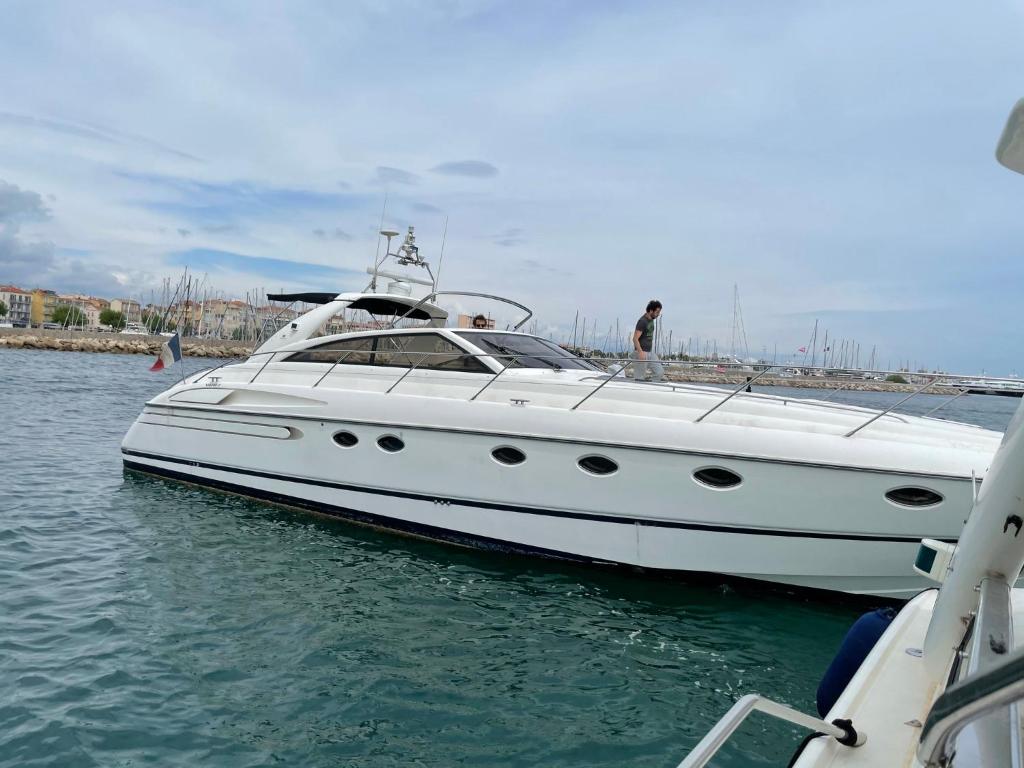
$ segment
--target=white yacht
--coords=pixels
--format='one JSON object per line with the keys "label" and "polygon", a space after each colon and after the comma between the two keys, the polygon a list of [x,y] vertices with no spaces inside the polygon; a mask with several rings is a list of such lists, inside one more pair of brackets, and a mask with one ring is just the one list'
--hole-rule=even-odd
{"label": "white yacht", "polygon": [[[268,338],[248,359],[190,376],[148,402],[122,442],[125,467],[382,527],[478,547],[658,570],[717,573],[802,587],[908,598],[928,582],[908,565],[922,537],[955,542],[1002,434],[974,426],[832,403],[682,384],[640,382],[606,371],[544,339],[521,331],[527,315],[505,331],[450,328],[443,304],[453,292],[439,292],[418,249],[410,230],[394,258],[401,271],[368,270],[374,277],[365,292],[281,295],[272,298],[320,304]],[[321,335],[330,318],[361,309],[377,319],[376,329]],[[483,294],[460,294],[458,302],[480,302]]]}
{"label": "white yacht", "polygon": [[[1024,684],[1024,588],[1015,586],[1024,566],[1024,405],[1020,404],[978,493],[958,545],[922,540],[913,568],[930,579],[934,587],[918,594],[886,625],[868,613],[853,626],[817,692],[820,719],[754,694],[743,696],[681,763],[678,768],[704,767],[749,714],[757,710],[811,731],[789,763],[796,768],[1018,768],[1024,764],[1024,727],[1021,720]],[[1022,99],[1015,107],[997,149],[997,159],[1008,168],[1024,174],[1024,103]]]}

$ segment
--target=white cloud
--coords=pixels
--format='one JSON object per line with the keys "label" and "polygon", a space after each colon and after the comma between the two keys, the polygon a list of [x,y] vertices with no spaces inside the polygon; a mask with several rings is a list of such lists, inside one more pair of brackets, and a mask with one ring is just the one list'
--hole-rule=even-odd
{"label": "white cloud", "polygon": [[[1006,111],[1019,94],[1021,13],[1003,4],[967,9],[956,3],[805,5],[643,3],[626,6],[469,2],[398,2],[188,6],[57,3],[24,7],[17,22],[0,28],[0,65],[7,74],[0,123],[0,178],[40,195],[51,215],[22,221],[0,260],[0,277],[37,262],[38,281],[108,280],[113,269],[146,290],[170,270],[165,255],[189,246],[361,271],[372,256],[385,190],[389,196],[387,226],[416,225],[425,255],[436,260],[445,219],[449,222],[443,280],[450,287],[509,292],[535,306],[543,322],[565,329],[577,308],[603,325],[634,320],[652,294],[662,299],[676,335],[730,338],[732,283],[740,283],[751,344],[804,344],[808,312],[860,313],[862,342],[938,356],[949,347],[923,331],[901,336],[883,316],[889,310],[995,318],[991,307],[1015,300],[1020,183],[992,163],[991,150]],[[1016,342],[965,341],[953,358],[967,367],[997,369]],[[262,278],[242,272],[222,287],[243,292]],[[233,191],[216,206],[203,199],[203,185]],[[190,180],[194,191],[171,190],[159,177]],[[51,258],[25,255],[52,242]],[[86,251],[72,259],[59,249]],[[335,209],[311,203],[338,200]]]}

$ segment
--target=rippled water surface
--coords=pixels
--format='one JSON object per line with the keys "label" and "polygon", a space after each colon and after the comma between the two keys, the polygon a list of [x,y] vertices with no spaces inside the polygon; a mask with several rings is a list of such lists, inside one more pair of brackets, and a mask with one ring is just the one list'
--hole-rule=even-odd
{"label": "rippled water surface", "polygon": [[[171,383],[173,374],[149,374],[147,358],[0,349],[0,766],[534,766],[674,766],[740,694],[756,690],[812,712],[814,689],[840,638],[864,606],[796,596],[746,585],[681,582],[459,549],[330,521],[188,486],[122,473],[118,443],[144,401]],[[783,765],[799,737],[794,731],[755,719],[728,745],[718,766]],[[1018,401],[970,395],[951,406],[949,417],[1002,429]],[[836,399],[867,404],[889,403],[891,395],[840,394]],[[924,397],[913,405],[920,413],[942,401]]]}

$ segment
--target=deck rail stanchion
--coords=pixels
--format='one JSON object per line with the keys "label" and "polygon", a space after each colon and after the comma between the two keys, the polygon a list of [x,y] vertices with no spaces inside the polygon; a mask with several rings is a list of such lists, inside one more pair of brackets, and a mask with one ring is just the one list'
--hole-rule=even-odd
{"label": "deck rail stanchion", "polygon": [[930,416],[969,392],[969,390],[965,388],[960,390],[957,394],[930,410],[921,417],[926,418]]}
{"label": "deck rail stanchion", "polygon": [[[512,367],[513,360],[510,359],[508,365],[504,365],[501,370],[494,374],[469,400],[474,401],[507,370]],[[490,355],[497,359],[503,359],[508,356],[500,356]],[[475,359],[479,356],[475,354],[469,355]]]}
{"label": "deck rail stanchion", "polygon": [[[603,381],[594,389],[573,405],[569,410],[574,411],[604,387],[604,386],[617,377],[618,373],[624,372],[625,368],[621,369],[623,370],[613,373],[609,373],[607,378]],[[632,359],[627,359],[627,367],[634,362]],[[622,361],[614,361],[618,363]]]}
{"label": "deck rail stanchion", "polygon": [[[197,383],[202,378],[210,375],[225,366],[233,362],[242,359],[238,357],[232,357],[212,368],[204,369],[190,375],[188,380],[184,383],[190,384]],[[268,353],[260,353],[263,354],[270,354]]]}
{"label": "deck rail stanchion", "polygon": [[897,402],[872,417],[866,421],[845,434],[844,437],[851,437],[858,432],[892,411],[899,406],[921,393],[937,381],[939,377],[933,377],[922,386]]}
{"label": "deck rail stanchion", "polygon": [[[408,375],[412,373],[415,368],[434,353],[426,352],[428,353],[423,353],[419,360],[418,360],[396,381],[385,391],[385,395],[389,393],[397,387]],[[439,353],[443,355],[447,353]],[[408,352],[403,354],[409,354]]]}
{"label": "deck rail stanchion", "polygon": [[335,367],[341,363],[356,350],[347,350],[339,359],[334,362],[331,366],[312,386],[314,388],[326,378],[335,368]]}
{"label": "deck rail stanchion", "polygon": [[270,363],[278,353],[276,352],[271,352],[269,353],[263,353],[265,354],[269,354],[268,358],[248,383],[252,384],[256,379]]}
{"label": "deck rail stanchion", "polygon": [[699,423],[705,418],[759,379],[771,370],[774,366],[766,366],[761,372],[748,380],[743,382],[724,398],[702,414],[693,423]]}

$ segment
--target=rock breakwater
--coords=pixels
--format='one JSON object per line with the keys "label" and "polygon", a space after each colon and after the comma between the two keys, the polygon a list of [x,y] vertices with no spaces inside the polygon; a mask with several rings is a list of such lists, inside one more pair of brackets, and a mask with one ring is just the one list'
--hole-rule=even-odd
{"label": "rock breakwater", "polygon": [[[72,332],[56,332],[34,331],[30,333],[7,333],[0,335],[0,347],[65,351],[157,355],[166,338],[159,336],[142,336],[115,334],[83,334]],[[252,348],[250,343],[196,339],[182,339],[182,355],[188,357],[228,358],[248,355]]]}

